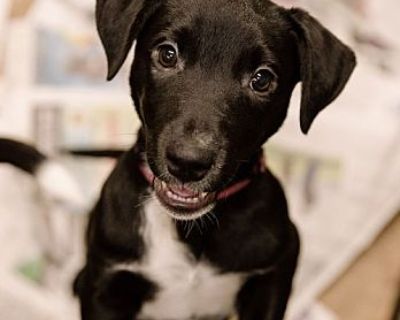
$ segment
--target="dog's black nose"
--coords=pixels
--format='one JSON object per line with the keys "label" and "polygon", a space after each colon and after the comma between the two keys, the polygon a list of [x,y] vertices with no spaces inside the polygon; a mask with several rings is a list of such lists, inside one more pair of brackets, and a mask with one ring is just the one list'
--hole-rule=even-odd
{"label": "dog's black nose", "polygon": [[168,171],[182,182],[188,182],[199,181],[207,174],[214,162],[215,152],[201,148],[193,144],[188,144],[183,146],[174,144],[169,146],[167,149],[167,163]]}

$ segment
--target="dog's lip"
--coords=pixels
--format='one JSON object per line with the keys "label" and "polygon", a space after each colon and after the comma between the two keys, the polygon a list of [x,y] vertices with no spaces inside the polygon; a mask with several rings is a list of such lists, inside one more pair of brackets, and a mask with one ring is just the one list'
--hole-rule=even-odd
{"label": "dog's lip", "polygon": [[176,216],[188,217],[203,211],[212,206],[216,199],[216,192],[197,192],[183,185],[176,185],[168,184],[160,179],[155,177],[154,186],[156,196],[165,207]]}

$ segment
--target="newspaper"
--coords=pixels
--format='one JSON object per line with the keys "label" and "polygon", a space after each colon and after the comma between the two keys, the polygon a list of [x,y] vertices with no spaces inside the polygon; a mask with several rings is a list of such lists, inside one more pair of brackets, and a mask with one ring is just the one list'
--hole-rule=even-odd
{"label": "newspaper", "polygon": [[[331,320],[335,317],[316,302],[320,293],[328,287],[375,238],[383,228],[396,214],[400,207],[400,74],[399,56],[400,40],[391,30],[400,30],[399,19],[386,19],[382,12],[399,12],[400,6],[396,0],[387,0],[384,5],[375,2],[374,28],[364,29],[363,17],[357,16],[341,2],[327,4],[326,0],[302,1],[281,0],[288,6],[295,4],[308,8],[357,49],[359,63],[356,71],[343,95],[331,106],[319,116],[307,138],[302,135],[299,128],[298,114],[301,86],[297,88],[286,123],[280,132],[266,145],[267,165],[282,181],[288,198],[291,215],[300,231],[302,239],[302,252],[288,315],[288,320]],[[65,225],[71,237],[77,240],[69,249],[75,254],[67,256],[60,265],[51,264],[44,259],[43,231],[40,227],[44,213],[58,219],[48,205],[43,203],[34,183],[30,178],[8,167],[1,166],[0,171],[0,231],[1,250],[0,275],[0,319],[17,320],[28,318],[34,320],[78,320],[78,306],[71,294],[70,285],[73,277],[82,262],[82,241],[84,216],[76,216],[80,221]],[[118,94],[106,91],[89,65],[89,77],[67,74],[43,74],[39,77],[24,75],[22,69],[8,66],[12,70],[17,70],[24,78],[22,82],[26,87],[27,79],[37,79],[40,83],[33,83],[35,94],[20,94],[28,88],[15,87],[21,81],[13,74],[11,89],[0,98],[0,132],[13,132],[20,127],[14,125],[26,111],[50,100],[68,109],[61,115],[67,139],[56,142],[77,148],[82,132],[93,138],[84,145],[128,145],[138,120],[126,121],[126,108],[115,109],[117,127],[109,133],[108,116],[98,117],[98,105],[104,115],[109,114],[108,104],[102,100],[127,102]],[[89,205],[94,201],[105,178],[112,167],[112,161],[79,161],[67,159],[66,164],[81,182]],[[71,77],[78,77],[88,91],[76,93],[71,87]],[[30,34],[32,26],[19,21],[17,27],[18,34]],[[385,46],[375,47],[366,35],[382,36]],[[85,49],[85,42],[91,49],[92,40],[84,40],[75,51],[78,57]],[[361,45],[351,32],[354,28],[361,30],[364,37]],[[85,103],[92,107],[79,115],[79,110]],[[15,111],[16,100],[26,107]],[[77,124],[72,121],[77,118],[84,119]],[[338,17],[345,19],[345,23],[337,22]],[[48,85],[57,78],[54,88]],[[99,94],[99,99],[91,99]],[[23,127],[25,133],[30,131]]]}

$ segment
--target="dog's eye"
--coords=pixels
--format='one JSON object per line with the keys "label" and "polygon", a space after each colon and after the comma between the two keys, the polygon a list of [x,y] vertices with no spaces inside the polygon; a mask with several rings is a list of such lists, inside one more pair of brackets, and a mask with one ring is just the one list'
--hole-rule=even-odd
{"label": "dog's eye", "polygon": [[159,62],[163,67],[168,68],[174,68],[176,65],[178,61],[178,57],[176,49],[172,45],[168,44],[163,44],[165,45],[161,45],[158,49],[159,53]]}
{"label": "dog's eye", "polygon": [[273,83],[274,77],[273,73],[267,69],[260,69],[256,71],[256,72],[253,76],[250,82],[250,85],[251,89],[255,91],[260,93],[264,93],[268,91]]}

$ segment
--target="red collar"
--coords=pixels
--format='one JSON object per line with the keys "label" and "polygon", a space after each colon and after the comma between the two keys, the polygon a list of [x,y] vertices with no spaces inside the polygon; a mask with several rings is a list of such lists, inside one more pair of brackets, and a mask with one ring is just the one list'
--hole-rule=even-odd
{"label": "red collar", "polygon": [[[251,182],[253,178],[257,175],[262,173],[266,171],[266,167],[264,155],[262,153],[258,161],[255,165],[253,170],[253,174],[247,178],[234,182],[227,187],[221,191],[217,192],[217,200],[226,199],[235,194],[246,188]],[[148,183],[153,186],[155,178],[154,174],[146,162],[142,162],[139,166],[140,171]]]}

